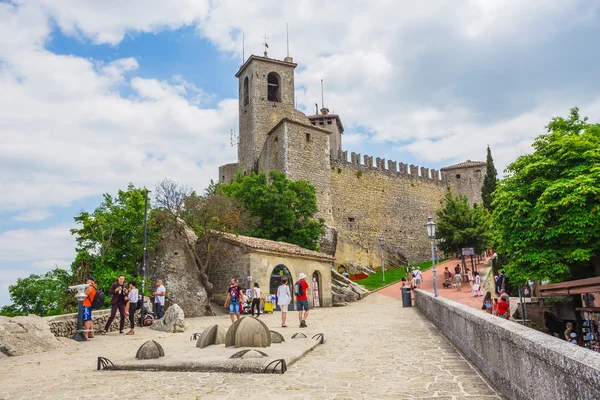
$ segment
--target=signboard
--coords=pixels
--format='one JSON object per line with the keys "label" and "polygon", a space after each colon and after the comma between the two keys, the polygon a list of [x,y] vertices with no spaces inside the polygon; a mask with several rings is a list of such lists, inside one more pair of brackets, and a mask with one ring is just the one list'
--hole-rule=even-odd
{"label": "signboard", "polygon": [[467,256],[474,255],[475,253],[474,248],[462,248],[462,254],[463,256]]}

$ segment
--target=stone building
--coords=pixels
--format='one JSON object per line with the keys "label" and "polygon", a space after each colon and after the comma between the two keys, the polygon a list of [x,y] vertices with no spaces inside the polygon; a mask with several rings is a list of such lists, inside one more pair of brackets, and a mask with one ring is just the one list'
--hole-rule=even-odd
{"label": "stone building", "polygon": [[324,108],[314,115],[307,116],[294,107],[294,70],[297,66],[290,56],[281,61],[253,55],[245,61],[236,74],[239,81],[239,131],[238,162],[219,167],[219,182],[230,182],[238,172],[245,174],[255,171],[280,170],[293,180],[304,179],[315,185],[319,211],[317,216],[325,219],[327,227],[320,249],[335,257],[335,263],[359,262],[364,265],[378,266],[382,251],[388,260],[402,262],[418,262],[430,258],[429,242],[424,226],[428,216],[434,216],[446,190],[467,195],[471,203],[480,202],[485,163],[469,161],[437,170],[417,166],[355,153],[348,155],[342,146],[344,128],[339,115],[330,114],[328,109]]}
{"label": "stone building", "polygon": [[258,283],[264,293],[275,294],[277,289],[281,284],[281,277],[287,277],[291,293],[299,274],[305,272],[311,290],[308,294],[310,307],[327,307],[332,305],[332,293],[331,268],[333,257],[325,254],[309,250],[292,244],[232,234],[225,234],[220,237],[214,251],[228,255],[220,261],[220,267],[212,270],[209,274],[209,279],[214,288],[213,297],[218,304],[224,304],[226,297],[226,293],[231,277],[237,278],[243,288],[253,287],[254,282]]}

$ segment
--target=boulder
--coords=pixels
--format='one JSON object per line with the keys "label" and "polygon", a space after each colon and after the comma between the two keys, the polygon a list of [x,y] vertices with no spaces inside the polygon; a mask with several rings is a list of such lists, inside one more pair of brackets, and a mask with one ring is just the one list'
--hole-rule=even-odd
{"label": "boulder", "polygon": [[210,345],[221,344],[225,343],[226,331],[221,327],[217,325],[214,325],[204,330],[200,336],[197,341],[196,347],[201,348],[206,347]]}
{"label": "boulder", "polygon": [[156,321],[151,327],[151,329],[160,331],[173,333],[180,332],[184,332],[186,328],[185,322],[184,321],[185,315],[183,311],[177,304],[172,304],[166,311],[162,318]]}
{"label": "boulder", "polygon": [[332,291],[333,305],[335,306],[350,302],[354,302],[360,300],[370,294],[368,290],[345,277],[341,274],[333,270],[332,271]]}
{"label": "boulder", "polygon": [[62,343],[53,335],[47,322],[42,318],[36,315],[10,317],[0,317],[0,353],[9,356],[15,356],[45,352],[62,347]]}
{"label": "boulder", "polygon": [[237,347],[267,347],[271,345],[271,334],[269,329],[266,324],[257,318],[247,317],[243,317],[230,326],[227,332],[225,340],[225,346],[228,347],[232,346]]}
{"label": "boulder", "polygon": [[140,346],[136,354],[136,359],[157,359],[165,355],[164,351],[162,347],[157,341],[149,340]]}
{"label": "boulder", "polygon": [[167,307],[173,304],[178,304],[188,318],[202,316],[213,315],[206,289],[202,283],[196,245],[198,239],[194,232],[182,220],[178,220],[174,223],[165,227],[153,251],[149,254],[148,267],[148,275],[154,281],[161,278],[166,289],[165,303]]}

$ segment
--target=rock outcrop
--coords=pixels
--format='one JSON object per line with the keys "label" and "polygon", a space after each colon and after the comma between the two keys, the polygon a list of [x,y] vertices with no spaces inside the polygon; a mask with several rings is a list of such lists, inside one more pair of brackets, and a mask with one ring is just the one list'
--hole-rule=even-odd
{"label": "rock outcrop", "polygon": [[354,262],[347,262],[349,263],[345,263],[338,268],[338,272],[343,272],[344,269],[346,271],[345,272],[357,274],[362,273],[364,273],[368,275],[375,273],[375,271],[358,263]]}
{"label": "rock outcrop", "polygon": [[186,328],[185,322],[184,321],[185,315],[183,311],[177,304],[172,304],[166,311],[162,318],[156,321],[151,327],[151,329],[166,332],[175,333],[179,332],[184,332]]}
{"label": "rock outcrop", "polygon": [[148,275],[152,280],[161,279],[166,288],[165,305],[178,304],[184,312],[187,317],[196,317],[208,315],[213,315],[209,302],[207,291],[202,280],[196,244],[198,239],[195,233],[181,220],[177,220],[173,224],[169,224],[164,229],[154,250],[149,254]]}
{"label": "rock outcrop", "polygon": [[357,301],[367,296],[370,292],[360,285],[355,283],[332,269],[332,281],[333,303],[334,305],[344,305],[349,302]]}
{"label": "rock outcrop", "polygon": [[0,353],[9,356],[15,356],[38,353],[52,350],[57,348],[62,347],[62,343],[53,335],[47,322],[42,318],[36,315],[10,317],[0,317]]}

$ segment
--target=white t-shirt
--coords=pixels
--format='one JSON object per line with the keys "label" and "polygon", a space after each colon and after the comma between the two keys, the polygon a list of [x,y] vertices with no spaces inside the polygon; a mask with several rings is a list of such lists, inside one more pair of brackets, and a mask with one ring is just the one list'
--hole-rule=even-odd
{"label": "white t-shirt", "polygon": [[415,273],[417,279],[420,280],[421,280],[421,272],[420,270],[416,270]]}
{"label": "white t-shirt", "polygon": [[135,288],[131,290],[128,295],[129,299],[129,301],[133,303],[137,303],[139,298],[138,291],[138,290],[139,289]]}
{"label": "white t-shirt", "polygon": [[256,299],[260,299],[262,293],[260,288],[255,287],[254,289],[253,287],[253,298]]}
{"label": "white t-shirt", "polygon": [[159,285],[156,290],[157,296],[155,296],[155,303],[159,303],[164,306],[165,302],[165,296],[159,296],[158,294],[162,293],[166,293],[166,290],[164,286],[163,285]]}
{"label": "white t-shirt", "polygon": [[281,306],[282,305],[289,305],[291,300],[291,295],[290,291],[289,286],[285,285],[280,285],[277,290],[277,304]]}

